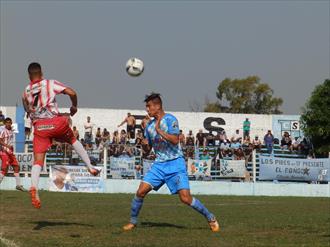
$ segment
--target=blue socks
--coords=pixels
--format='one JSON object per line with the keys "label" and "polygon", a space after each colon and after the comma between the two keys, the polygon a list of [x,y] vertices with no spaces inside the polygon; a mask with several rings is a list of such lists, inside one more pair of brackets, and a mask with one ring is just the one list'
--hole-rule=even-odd
{"label": "blue socks", "polygon": [[215,219],[214,215],[208,211],[208,209],[197,199],[193,197],[193,198],[192,202],[190,206],[197,211],[206,217],[208,221],[211,221]]}
{"label": "blue socks", "polygon": [[140,197],[135,196],[132,201],[131,206],[131,216],[130,223],[131,223],[135,225],[137,224],[137,220],[139,212],[143,204],[143,198],[138,198]]}

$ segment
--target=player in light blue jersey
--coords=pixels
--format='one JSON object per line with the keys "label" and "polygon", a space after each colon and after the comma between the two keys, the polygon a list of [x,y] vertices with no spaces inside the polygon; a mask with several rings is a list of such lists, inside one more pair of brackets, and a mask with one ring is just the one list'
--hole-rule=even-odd
{"label": "player in light blue jersey", "polygon": [[145,135],[146,139],[143,142],[143,148],[149,152],[152,147],[156,155],[156,159],[151,168],[140,184],[135,196],[132,201],[131,208],[131,215],[130,222],[122,228],[127,231],[135,228],[137,224],[137,220],[139,212],[142,207],[144,198],[152,189],[157,190],[165,183],[172,194],[178,194],[182,202],[190,206],[204,216],[207,220],[212,231],[216,232],[220,230],[219,225],[214,215],[197,199],[191,196],[186,166],[182,151],[179,145],[179,128],[178,121],[173,115],[165,113],[162,107],[162,101],[160,95],[153,92],[151,95],[146,96],[145,102],[148,115],[153,118],[148,124],[145,130]]}

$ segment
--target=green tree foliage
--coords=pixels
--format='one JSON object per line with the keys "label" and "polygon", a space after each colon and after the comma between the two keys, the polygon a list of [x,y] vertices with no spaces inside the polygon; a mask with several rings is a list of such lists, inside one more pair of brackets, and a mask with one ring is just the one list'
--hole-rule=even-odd
{"label": "green tree foliage", "polygon": [[260,114],[280,114],[282,113],[279,108],[282,105],[283,101],[281,98],[273,98],[273,91],[268,84],[260,82],[260,78],[256,76],[250,76],[245,78],[239,79],[233,79],[227,78],[220,82],[216,94],[218,101],[216,102],[206,102],[205,104],[204,111],[211,112],[245,113]]}
{"label": "green tree foliage", "polygon": [[305,106],[303,109],[303,113],[301,117],[302,128],[306,136],[310,137],[314,146],[315,151],[320,154],[324,153],[327,155],[328,152],[330,152],[330,79],[326,79],[323,84],[316,86]]}

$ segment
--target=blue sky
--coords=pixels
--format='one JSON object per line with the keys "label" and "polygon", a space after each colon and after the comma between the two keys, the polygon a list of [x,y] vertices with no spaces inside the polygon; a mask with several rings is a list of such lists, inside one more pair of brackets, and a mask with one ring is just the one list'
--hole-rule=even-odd
{"label": "blue sky", "polygon": [[[192,104],[196,102],[202,105],[207,96],[211,101],[216,99],[216,88],[220,81],[227,77],[234,78],[241,78],[251,75],[257,75],[274,89],[274,96],[283,98],[284,102],[282,109],[286,114],[298,114],[315,86],[330,77],[330,1],[162,1],[158,2],[144,1],[46,1],[1,1],[0,48],[1,55],[0,74],[0,105],[14,105],[19,102],[24,86],[29,82],[26,71],[28,64],[33,61],[40,62],[43,67],[45,77],[59,80],[76,89],[78,93],[80,107],[92,107],[126,109],[144,109],[143,99],[145,94],[151,91],[157,91],[163,95],[166,109],[173,111],[189,111]],[[144,61],[146,67],[143,75],[137,78],[129,77],[125,71],[126,60],[131,57],[138,57]],[[69,100],[61,95],[62,106],[69,105]]]}

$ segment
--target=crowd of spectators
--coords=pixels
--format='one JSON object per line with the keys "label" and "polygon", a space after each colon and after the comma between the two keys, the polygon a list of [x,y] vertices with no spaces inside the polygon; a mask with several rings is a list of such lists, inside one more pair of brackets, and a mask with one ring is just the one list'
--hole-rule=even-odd
{"label": "crowd of spectators", "polygon": [[[208,152],[209,148],[216,151],[212,153],[212,158],[216,157],[223,158],[230,158],[238,160],[250,160],[253,149],[259,150],[264,146],[269,154],[273,154],[274,145],[279,145],[281,149],[290,152],[300,153],[311,156],[310,151],[312,147],[308,139],[299,137],[292,138],[288,132],[284,132],[281,140],[275,138],[269,129],[262,138],[256,135],[252,139],[250,134],[251,123],[247,117],[243,123],[242,133],[238,128],[232,135],[227,135],[225,130],[215,132],[210,131],[205,133],[201,128],[195,135],[191,129],[186,135],[180,129],[179,140],[180,144],[184,152],[185,158],[199,158],[204,159],[211,156]],[[84,134],[82,138],[76,126],[72,127],[74,135],[83,145],[87,151],[98,150],[101,154],[106,147],[110,156],[117,157],[123,155],[131,156],[139,154],[144,158],[150,158],[154,157],[154,153],[144,153],[142,147],[142,141],[144,137],[144,129],[151,118],[147,116],[143,119],[138,129],[134,116],[128,113],[124,120],[118,124],[118,128],[126,124],[126,129],[118,129],[111,132],[106,128],[96,127],[88,115],[84,125]],[[62,145],[54,140],[52,148],[55,152],[60,152],[64,149]]]}

